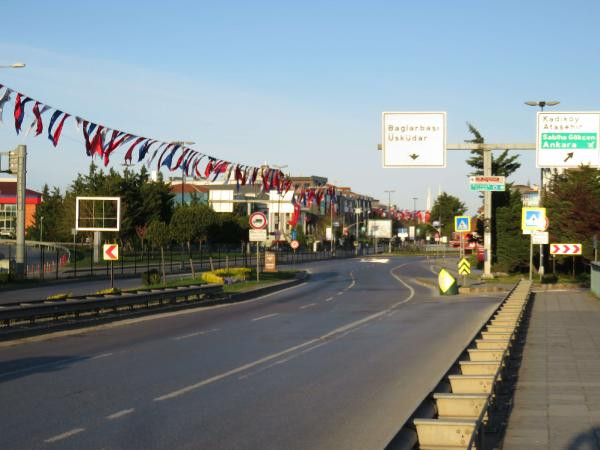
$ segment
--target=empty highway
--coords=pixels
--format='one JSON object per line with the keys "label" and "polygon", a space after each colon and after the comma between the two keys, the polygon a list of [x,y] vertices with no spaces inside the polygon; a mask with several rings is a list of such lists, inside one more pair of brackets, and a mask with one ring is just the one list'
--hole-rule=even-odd
{"label": "empty highway", "polygon": [[233,449],[244,448],[267,449],[382,449],[500,301],[493,297],[436,297],[430,289],[414,282],[414,278],[435,277],[425,259],[396,257],[388,260],[352,259],[306,264],[312,274],[305,283],[281,292],[239,304],[177,312],[105,325],[52,338],[0,345],[0,397],[4,406],[0,410],[0,448],[21,449]]}

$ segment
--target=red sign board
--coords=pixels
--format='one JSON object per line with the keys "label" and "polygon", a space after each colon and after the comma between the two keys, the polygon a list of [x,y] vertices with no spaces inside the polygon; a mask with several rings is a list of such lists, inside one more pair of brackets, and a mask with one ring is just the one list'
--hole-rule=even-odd
{"label": "red sign board", "polygon": [[290,243],[291,248],[294,250],[298,249],[300,245],[298,241],[296,240],[292,240]]}
{"label": "red sign board", "polygon": [[114,261],[119,259],[119,246],[116,244],[104,244],[103,247],[103,259],[106,261]]}
{"label": "red sign board", "polygon": [[267,218],[264,213],[260,212],[255,212],[250,215],[249,220],[250,227],[254,229],[265,229],[267,226]]}
{"label": "red sign board", "polygon": [[582,244],[570,244],[554,243],[550,245],[550,254],[555,255],[582,255]]}

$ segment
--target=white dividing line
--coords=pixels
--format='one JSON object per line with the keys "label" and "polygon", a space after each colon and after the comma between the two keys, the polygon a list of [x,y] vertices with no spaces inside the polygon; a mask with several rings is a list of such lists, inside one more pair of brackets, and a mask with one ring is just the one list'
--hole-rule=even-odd
{"label": "white dividing line", "polygon": [[274,317],[280,314],[278,313],[271,313],[273,314],[269,314],[262,316],[251,319],[251,321],[257,321],[269,318]]}
{"label": "white dividing line", "polygon": [[152,399],[155,401],[163,401],[175,398],[234,375],[236,375],[268,362],[279,359],[285,356],[314,345],[333,340],[339,336],[370,322],[383,317],[388,314],[399,306],[411,300],[415,294],[414,289],[392,272],[408,263],[405,263],[390,270],[390,274],[397,280],[408,288],[410,292],[409,296],[403,300],[398,302],[383,310],[337,328],[319,337],[311,339],[297,345],[288,348],[243,365],[237,367],[209,378],[201,380],[195,383],[170,392]]}
{"label": "white dividing line", "polygon": [[325,299],[325,302],[330,302],[334,300],[334,298],[332,297],[328,297],[330,298]]}
{"label": "white dividing line", "polygon": [[200,331],[184,335],[178,336],[173,338],[173,340],[180,340],[196,336],[203,335],[214,332],[220,331],[220,329],[216,328],[215,329],[205,330]]}
{"label": "white dividing line", "polygon": [[120,418],[124,416],[132,413],[135,409],[133,408],[129,409],[127,409],[116,412],[110,415],[106,416],[106,419],[110,420],[114,420]]}
{"label": "white dividing line", "polygon": [[50,443],[56,442],[62,440],[79,433],[85,431],[85,429],[83,428],[78,428],[74,429],[47,439],[43,442]]}
{"label": "white dividing line", "polygon": [[103,358],[108,357],[113,355],[113,353],[111,352],[109,353],[105,353],[97,355],[89,359],[91,359],[91,360]]}
{"label": "white dividing line", "polygon": [[300,309],[302,310],[305,309],[318,305],[315,303],[309,303],[311,304],[304,305],[299,308]]}
{"label": "white dividing line", "polygon": [[339,296],[343,294],[345,292],[342,291],[340,291],[335,294],[338,296]]}

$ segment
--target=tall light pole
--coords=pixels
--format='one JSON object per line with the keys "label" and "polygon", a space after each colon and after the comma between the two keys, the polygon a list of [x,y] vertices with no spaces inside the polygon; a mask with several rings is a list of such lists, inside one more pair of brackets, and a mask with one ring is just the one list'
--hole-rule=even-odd
{"label": "tall light pole", "polygon": [[[185,172],[183,168],[182,169],[182,173],[181,194],[181,206],[183,206],[185,202],[184,199],[184,194],[185,176]],[[171,144],[180,146],[193,145],[196,143],[192,141],[173,141],[169,143]]]}
{"label": "tall light pole", "polygon": [[[541,101],[526,101],[525,104],[529,106],[538,107],[540,108],[540,111],[543,111],[545,106],[555,106],[559,104],[559,101],[549,101],[543,100]],[[539,206],[541,206],[542,198],[542,193],[544,189],[544,179],[545,169],[541,167],[540,172],[540,176],[539,199]],[[544,245],[540,244],[539,249],[540,253],[539,260],[539,267],[538,274],[540,275],[540,279],[544,275],[543,252],[543,246]]]}
{"label": "tall light pole", "polygon": [[[277,214],[278,220],[278,230],[280,234],[278,238],[277,239],[277,249],[278,247],[279,240],[281,235],[284,235],[284,231],[282,227],[281,212],[281,204],[282,194],[278,192],[278,198],[277,196],[278,202]],[[289,166],[287,165],[271,165],[270,167],[277,169],[280,171],[285,168]]]}
{"label": "tall light pole", "polygon": [[[393,228],[392,225],[393,225],[393,220],[391,214],[391,194],[397,192],[394,190],[385,190],[384,192],[388,194],[388,214],[389,218],[391,221],[390,227]],[[390,236],[388,248],[388,252],[391,253],[392,249],[392,236],[391,238]],[[392,235],[393,237],[393,229],[392,230]]]}

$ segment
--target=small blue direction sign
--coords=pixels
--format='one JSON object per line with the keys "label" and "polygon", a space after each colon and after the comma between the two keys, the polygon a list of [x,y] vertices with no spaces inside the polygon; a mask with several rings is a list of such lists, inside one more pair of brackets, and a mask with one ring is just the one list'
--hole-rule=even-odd
{"label": "small blue direction sign", "polygon": [[454,218],[455,232],[467,232],[471,231],[470,216],[455,216]]}
{"label": "small blue direction sign", "polygon": [[297,238],[297,231],[294,229],[292,229],[290,233],[291,240],[296,240]]}
{"label": "small blue direction sign", "polygon": [[523,207],[522,210],[522,230],[532,230],[530,231],[542,230],[542,231],[546,229],[546,209],[538,207]]}

